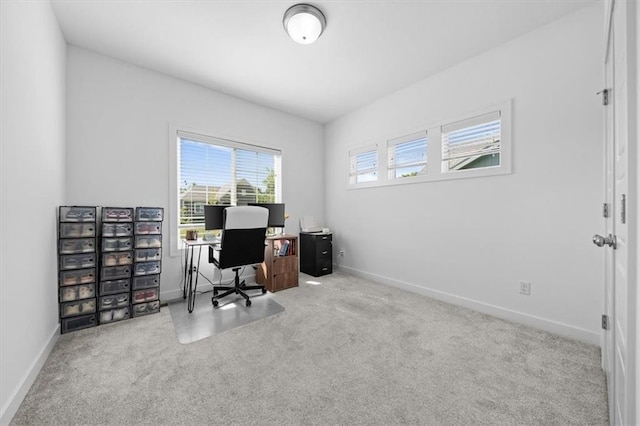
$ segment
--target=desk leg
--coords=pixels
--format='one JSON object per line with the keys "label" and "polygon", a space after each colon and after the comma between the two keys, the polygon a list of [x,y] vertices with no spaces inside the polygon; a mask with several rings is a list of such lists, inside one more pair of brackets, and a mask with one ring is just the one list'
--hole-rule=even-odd
{"label": "desk leg", "polygon": [[187,245],[183,243],[183,246],[185,250],[185,262],[184,266],[183,287],[183,299],[187,299],[187,288],[188,284],[187,280],[188,276],[188,269],[189,253],[190,247]]}
{"label": "desk leg", "polygon": [[193,245],[189,249],[189,253],[188,258],[189,256],[188,276],[187,280],[188,284],[186,282],[185,286],[187,289],[187,298],[188,312],[192,312],[193,308],[194,300],[193,277]]}
{"label": "desk leg", "polygon": [[[189,284],[188,307],[188,311],[190,314],[193,310],[195,305],[195,300],[198,281],[199,271],[195,271],[195,283],[193,280],[193,266],[191,266],[190,271]],[[196,264],[198,269],[200,265],[201,253],[202,246],[198,246],[198,259]],[[191,265],[193,265],[193,249],[191,255]]]}

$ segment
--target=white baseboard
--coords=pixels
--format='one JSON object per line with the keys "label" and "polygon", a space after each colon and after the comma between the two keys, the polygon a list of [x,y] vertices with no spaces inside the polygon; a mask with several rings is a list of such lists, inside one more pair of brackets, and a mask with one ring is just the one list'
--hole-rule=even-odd
{"label": "white baseboard", "polygon": [[346,266],[340,265],[339,270],[346,273],[373,281],[381,284],[388,285],[449,303],[464,307],[500,318],[529,326],[586,343],[601,346],[601,337],[599,333],[562,323],[493,305],[441,291],[423,287],[410,283],[370,273]]}
{"label": "white baseboard", "polygon": [[178,289],[171,289],[173,290],[165,291],[161,291],[160,294],[160,299],[163,303],[167,302],[171,302],[184,299],[183,298],[183,294],[182,290]]}
{"label": "white baseboard", "polygon": [[2,412],[0,415],[0,425],[4,426],[9,425],[21,404],[51,352],[57,341],[60,335],[60,324],[58,324],[45,345],[31,365],[18,387],[13,393],[4,407],[2,407]]}

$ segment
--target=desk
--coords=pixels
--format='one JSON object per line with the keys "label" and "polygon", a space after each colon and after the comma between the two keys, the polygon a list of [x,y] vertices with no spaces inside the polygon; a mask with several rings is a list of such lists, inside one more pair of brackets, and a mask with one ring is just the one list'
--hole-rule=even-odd
{"label": "desk", "polygon": [[[203,246],[214,246],[219,244],[217,240],[207,241],[201,239],[193,240],[183,240],[183,246],[186,251],[185,256],[184,275],[183,280],[184,284],[183,293],[183,299],[187,299],[187,305],[189,313],[193,311],[195,302],[201,255],[201,250]],[[194,249],[197,248],[197,262],[195,262],[196,269],[194,282]]]}

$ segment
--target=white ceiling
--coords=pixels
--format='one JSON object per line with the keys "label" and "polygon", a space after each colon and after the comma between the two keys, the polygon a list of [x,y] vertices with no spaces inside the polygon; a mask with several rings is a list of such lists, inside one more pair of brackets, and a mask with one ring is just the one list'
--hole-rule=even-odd
{"label": "white ceiling", "polygon": [[312,3],[323,11],[327,19],[327,28],[318,41],[310,45],[299,45],[287,37],[282,25],[283,12],[296,1],[240,0],[90,0],[51,0],[66,39],[70,43],[247,100],[319,122],[325,123],[353,110],[579,9],[598,0],[421,0],[405,1],[319,0]]}

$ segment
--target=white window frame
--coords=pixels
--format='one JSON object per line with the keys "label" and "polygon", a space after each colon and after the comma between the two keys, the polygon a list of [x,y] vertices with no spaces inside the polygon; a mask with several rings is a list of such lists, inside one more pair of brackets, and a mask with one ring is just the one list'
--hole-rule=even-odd
{"label": "white window frame", "polygon": [[183,248],[179,235],[180,202],[179,197],[178,175],[180,162],[180,138],[186,138],[214,145],[266,153],[276,155],[276,176],[275,187],[275,197],[279,203],[282,199],[282,151],[279,149],[262,146],[235,137],[221,136],[215,136],[210,132],[176,124],[169,124],[169,192],[170,211],[169,218],[169,256],[178,256]]}
{"label": "white window frame", "polygon": [[[371,144],[366,146],[355,149],[349,150],[349,185],[357,187],[364,187],[377,186],[381,180],[380,165],[380,153],[378,144]],[[361,182],[356,181],[361,174],[357,169],[357,160],[360,155],[369,153],[371,152],[375,152],[376,158],[376,165],[375,169],[366,169],[367,171],[372,170],[376,172],[376,180]]]}
{"label": "white window frame", "polygon": [[[387,179],[390,181],[409,180],[419,178],[427,174],[429,165],[428,160],[429,135],[427,131],[422,131],[397,138],[387,141]],[[415,176],[396,177],[397,170],[399,166],[397,162],[397,147],[409,142],[414,142],[421,139],[425,139],[425,157],[423,161],[419,161],[409,165],[405,164],[401,165],[401,167],[407,167],[411,165],[417,166],[422,165],[425,167],[426,171]]]}
{"label": "white window frame", "polygon": [[[349,148],[349,170],[347,182],[347,189],[367,188],[392,185],[399,185],[435,181],[503,175],[512,173],[512,102],[510,98],[509,100],[472,111],[451,118],[426,125],[420,128],[395,134],[414,135],[420,132],[426,132],[428,137],[427,150],[427,173],[409,178],[389,179],[388,166],[389,161],[388,154],[391,146],[403,137],[393,136],[386,138],[386,142],[380,142],[374,145],[370,143],[365,146]],[[501,123],[500,156],[500,165],[489,167],[442,172],[442,127],[450,124],[471,119],[492,113],[499,111]],[[372,148],[377,146],[378,162],[378,180],[374,182],[358,183],[351,183],[351,160],[353,153],[363,152]]]}
{"label": "white window frame", "polygon": [[[445,159],[444,153],[450,146],[445,147],[445,134],[450,134],[465,129],[469,129],[481,125],[491,123],[496,121],[500,121],[500,136],[498,140],[499,147],[497,154],[502,155],[502,118],[500,109],[492,112],[445,124],[441,126],[441,141],[442,157],[440,166],[442,173],[461,173],[470,170],[489,168],[499,168],[501,164],[490,166],[480,167],[472,169],[466,169],[450,170],[447,162],[459,159],[467,159],[471,156],[467,153],[466,155],[450,156]],[[472,144],[481,145],[476,139]],[[469,147],[470,143],[466,142],[461,144]],[[487,144],[486,139],[483,144]],[[495,139],[492,143],[496,143]],[[453,150],[456,150],[454,145]],[[495,152],[488,152],[491,153],[497,153]]]}

